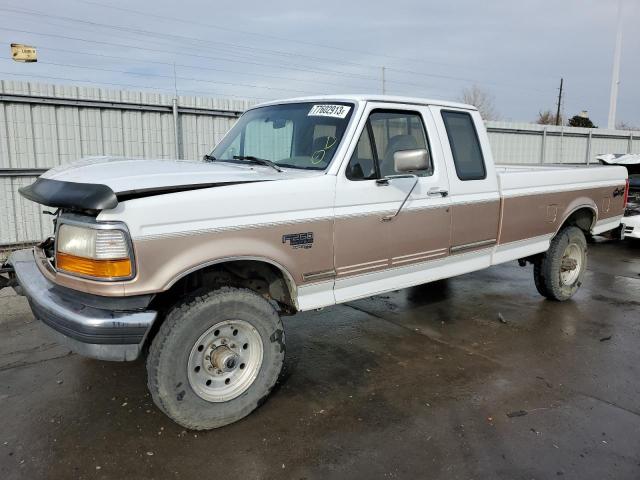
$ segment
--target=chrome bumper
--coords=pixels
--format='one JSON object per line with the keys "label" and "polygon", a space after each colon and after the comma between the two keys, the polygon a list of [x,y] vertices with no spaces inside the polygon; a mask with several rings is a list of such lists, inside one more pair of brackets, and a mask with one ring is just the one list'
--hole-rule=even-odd
{"label": "chrome bumper", "polygon": [[[103,360],[122,361],[131,361],[138,358],[147,335],[157,315],[155,311],[140,310],[132,311],[97,308],[86,303],[97,303],[85,301],[90,295],[58,286],[49,281],[39,270],[32,250],[20,250],[11,254],[8,262],[13,266],[19,284],[28,300],[34,316],[52,329],[56,338],[73,351],[84,356]],[[100,297],[100,303],[104,304],[104,298]]]}

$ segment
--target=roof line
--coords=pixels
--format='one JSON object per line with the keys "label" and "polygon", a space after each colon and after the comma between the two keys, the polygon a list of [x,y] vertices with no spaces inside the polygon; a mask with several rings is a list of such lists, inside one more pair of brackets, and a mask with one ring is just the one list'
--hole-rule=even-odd
{"label": "roof line", "polygon": [[427,106],[431,105],[458,108],[475,111],[478,109],[475,106],[467,104],[456,102],[415,97],[408,97],[388,95],[364,94],[346,94],[342,95],[323,95],[287,98],[260,103],[255,105],[251,108],[263,107],[264,106],[307,101],[338,101],[361,102],[380,102],[410,105],[422,105]]}

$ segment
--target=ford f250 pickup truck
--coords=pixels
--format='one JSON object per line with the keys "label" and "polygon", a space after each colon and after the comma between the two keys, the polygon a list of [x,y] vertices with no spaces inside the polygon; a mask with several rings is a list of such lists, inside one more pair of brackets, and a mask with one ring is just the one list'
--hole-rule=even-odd
{"label": "ford f250 pickup truck", "polygon": [[623,167],[495,166],[483,122],[474,106],[402,97],[349,95],[295,99],[262,104],[247,111],[208,156],[199,161],[174,161],[95,158],[50,170],[20,192],[24,197],[56,209],[53,235],[32,249],[15,252],[10,258],[21,291],[26,295],[34,314],[63,342],[80,354],[104,360],[133,360],[145,354],[149,389],[156,405],[176,422],[190,429],[209,429],[235,422],[252,412],[268,394],[278,379],[285,353],[285,336],[280,316],[328,306],[486,268],[509,260],[533,264],[534,284],[542,295],[557,302],[569,299],[582,284],[587,262],[585,234],[597,234],[619,227],[625,206],[627,172]]}

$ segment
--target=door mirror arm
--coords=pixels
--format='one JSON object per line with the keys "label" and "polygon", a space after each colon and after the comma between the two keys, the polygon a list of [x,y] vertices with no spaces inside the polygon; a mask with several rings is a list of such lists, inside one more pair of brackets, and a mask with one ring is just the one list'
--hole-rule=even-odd
{"label": "door mirror arm", "polygon": [[381,221],[386,222],[390,221],[394,218],[398,216],[404,206],[414,190],[418,183],[420,177],[414,174],[401,174],[397,175],[390,175],[378,180],[387,180],[387,185],[390,179],[403,178],[414,178],[415,180],[412,186],[401,204],[397,210],[394,214],[382,217]]}

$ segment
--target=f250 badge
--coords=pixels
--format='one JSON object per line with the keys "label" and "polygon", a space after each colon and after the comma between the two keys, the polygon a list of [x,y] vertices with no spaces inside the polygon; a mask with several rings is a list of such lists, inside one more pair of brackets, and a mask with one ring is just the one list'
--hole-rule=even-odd
{"label": "f250 badge", "polygon": [[284,244],[288,242],[291,247],[295,249],[301,248],[310,249],[313,245],[314,240],[313,236],[313,232],[307,232],[305,233],[300,233],[286,234],[282,236],[282,243]]}

